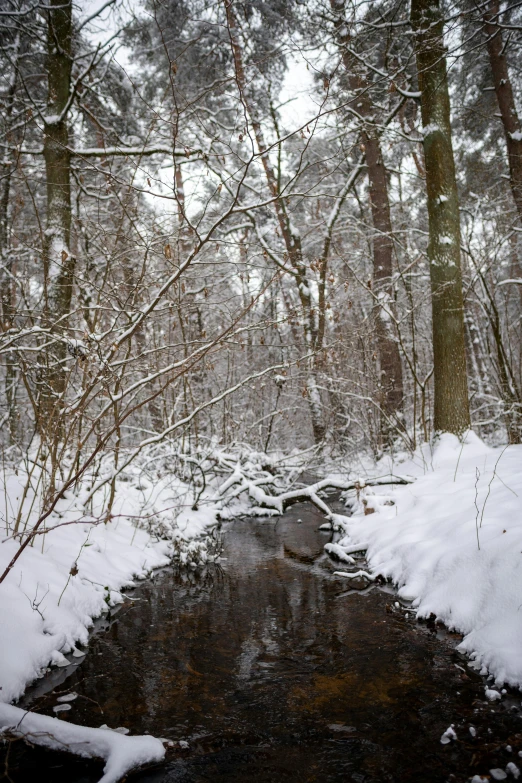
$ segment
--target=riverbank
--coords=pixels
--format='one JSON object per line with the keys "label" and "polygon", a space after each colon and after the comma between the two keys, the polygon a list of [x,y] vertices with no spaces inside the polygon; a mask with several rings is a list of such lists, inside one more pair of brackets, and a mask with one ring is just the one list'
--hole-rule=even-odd
{"label": "riverbank", "polygon": [[[0,587],[0,702],[10,702],[19,698],[29,683],[45,675],[50,666],[67,666],[83,658],[93,620],[123,600],[122,591],[176,558],[184,563],[207,557],[203,539],[205,532],[216,523],[216,509],[210,506],[198,511],[190,510],[193,499],[180,481],[158,479],[154,484],[129,473],[116,482],[115,495],[110,514],[106,514],[106,491],[102,490],[86,504],[89,488],[87,484],[76,493],[69,493],[59,501],[54,512],[46,522],[46,532],[35,536]],[[5,476],[1,492],[4,519],[13,519],[13,509],[20,507],[20,532],[31,532],[39,511],[39,496],[30,488],[38,481],[20,469]],[[19,548],[21,538],[12,536],[13,522],[0,544],[0,574],[4,571]]]}
{"label": "riverbank", "polygon": [[[399,596],[410,599],[419,617],[434,616],[448,627],[465,635],[458,649],[470,655],[478,672],[491,674],[499,688],[504,684],[522,687],[522,469],[522,446],[490,448],[470,432],[463,445],[455,436],[445,435],[434,446],[426,444],[411,458],[404,456],[399,463],[383,460],[377,471],[410,475],[416,480],[408,486],[366,488],[347,501],[354,516],[342,519],[345,536],[338,543],[346,549],[364,543],[370,572],[392,580],[399,587]],[[491,699],[501,698],[500,691],[490,692]]]}
{"label": "riverbank", "polygon": [[[279,517],[238,519],[223,526],[221,560],[197,571],[171,566],[139,585],[105,632],[92,635],[84,662],[49,689],[32,692],[29,707],[47,718],[54,715],[56,706],[69,705],[69,710],[58,714],[69,722],[90,727],[105,725],[129,732],[128,737],[149,736],[164,738],[165,759],[127,779],[142,783],[193,783],[211,779],[214,783],[337,782],[394,783],[468,783],[474,774],[484,776],[517,762],[520,749],[520,700],[515,693],[491,704],[484,696],[484,678],[466,666],[466,658],[455,651],[456,636],[419,622],[390,586],[373,584],[361,592],[333,574],[339,566],[323,552],[330,533],[318,529],[325,518],[309,504],[298,504]],[[24,783],[35,779],[57,783],[98,783],[102,764],[19,744],[12,746],[8,770],[13,783]],[[457,738],[444,745],[440,739],[452,724]]]}

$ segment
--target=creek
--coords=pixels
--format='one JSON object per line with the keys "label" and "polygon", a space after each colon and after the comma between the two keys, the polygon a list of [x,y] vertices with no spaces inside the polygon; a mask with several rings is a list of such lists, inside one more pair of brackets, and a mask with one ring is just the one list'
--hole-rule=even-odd
{"label": "creek", "polygon": [[[455,649],[459,638],[430,623],[419,623],[389,585],[352,583],[333,574],[340,567],[323,552],[331,533],[318,530],[323,518],[311,505],[295,505],[280,518],[238,520],[224,525],[222,559],[197,573],[169,566],[131,592],[120,609],[96,624],[85,658],[64,670],[57,670],[30,689],[21,705],[52,715],[59,696],[73,691],[78,695],[58,717],[84,725],[126,727],[133,734],[149,733],[171,741],[162,765],[133,773],[127,783],[236,783],[322,782],[389,783],[461,781],[519,759],[514,749],[521,745],[520,695],[506,696],[500,704],[485,703],[484,681]],[[56,783],[95,783],[103,765],[14,742],[9,750],[6,779],[14,782],[49,781]],[[458,740],[443,746],[439,739],[450,724],[455,724]]]}

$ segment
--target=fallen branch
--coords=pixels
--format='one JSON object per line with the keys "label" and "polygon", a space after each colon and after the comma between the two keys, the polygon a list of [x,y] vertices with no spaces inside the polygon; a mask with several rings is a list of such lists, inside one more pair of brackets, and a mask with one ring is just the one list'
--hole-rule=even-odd
{"label": "fallen branch", "polygon": [[131,770],[143,765],[160,761],[164,758],[165,750],[161,741],[151,736],[125,736],[113,730],[82,727],[56,718],[29,712],[8,704],[0,703],[0,735],[22,738],[31,743],[62,751],[67,751],[86,758],[100,758],[105,760],[104,774],[98,783],[116,783]]}
{"label": "fallen branch", "polygon": [[345,551],[343,547],[338,544],[334,543],[328,543],[324,546],[324,550],[331,556],[343,562],[351,564],[355,564],[355,559]]}
{"label": "fallen branch", "polygon": [[412,478],[389,475],[368,480],[346,481],[327,478],[307,487],[282,493],[278,495],[269,495],[259,484],[270,482],[266,479],[249,480],[238,466],[233,475],[229,478],[220,492],[221,496],[235,484],[239,485],[233,493],[235,497],[246,491],[258,507],[276,510],[279,514],[283,514],[288,507],[298,502],[312,502],[331,521],[335,516],[327,504],[319,496],[319,492],[329,489],[344,491],[355,490],[359,491],[365,487],[391,485],[406,485],[413,482]]}
{"label": "fallen branch", "polygon": [[362,570],[359,570],[355,572],[351,572],[335,571],[333,575],[351,579],[360,578],[364,578],[372,582],[378,578],[379,574],[373,575],[366,571]]}

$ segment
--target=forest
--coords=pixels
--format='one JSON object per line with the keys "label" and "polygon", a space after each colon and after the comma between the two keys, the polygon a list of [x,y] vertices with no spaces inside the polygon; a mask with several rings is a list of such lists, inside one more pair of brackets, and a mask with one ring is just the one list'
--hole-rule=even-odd
{"label": "forest", "polygon": [[[512,0],[0,0],[0,629],[0,731],[9,749],[20,738],[56,749],[89,742],[93,750],[79,755],[105,758],[104,783],[117,780],[142,763],[158,764],[180,736],[136,723],[134,738],[69,722],[68,699],[36,709],[16,700],[87,654],[93,620],[130,601],[125,591],[160,568],[199,586],[234,552],[254,545],[235,543],[237,520],[252,519],[252,526],[294,523],[324,529],[318,553],[328,584],[353,584],[383,599],[382,584],[398,591],[389,611],[404,619],[437,623],[460,635],[457,648],[489,710],[510,710],[522,681],[522,619],[520,615],[522,519],[522,5]],[[427,774],[420,754],[414,780],[498,780],[521,774],[515,762],[494,756],[502,744],[522,751],[522,733],[498,719],[499,742],[451,767],[448,754]],[[443,715],[433,730],[441,753],[457,746],[464,719]],[[324,780],[409,781],[397,760],[394,767],[361,777],[327,775]],[[14,751],[12,781],[35,780]],[[253,781],[287,779],[274,771]],[[302,769],[291,780],[317,780]],[[81,778],[66,769],[63,783]]]}

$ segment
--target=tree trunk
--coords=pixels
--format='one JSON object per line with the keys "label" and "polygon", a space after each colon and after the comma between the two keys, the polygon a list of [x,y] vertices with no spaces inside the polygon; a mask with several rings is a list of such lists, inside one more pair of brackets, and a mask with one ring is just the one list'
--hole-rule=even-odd
{"label": "tree trunk", "polygon": [[497,25],[500,8],[500,0],[490,0],[487,10],[484,15],[484,27],[487,37],[487,48],[494,82],[494,86],[503,125],[506,141],[510,174],[511,189],[519,217],[522,221],[522,127],[517,112],[505,54],[501,31]]}
{"label": "tree trunk", "polygon": [[[10,249],[9,230],[9,210],[11,191],[11,183],[14,166],[6,153],[1,167],[0,210],[0,258],[1,270],[0,274],[1,330],[5,331],[13,327],[16,310],[16,300],[13,280],[14,252]],[[14,352],[10,351],[6,354],[5,367],[5,394],[8,415],[10,444],[16,443],[18,434],[18,418],[16,393],[18,382],[18,365],[17,358]],[[5,127],[4,131],[6,136],[10,131],[15,95],[17,90],[20,47],[20,34],[15,38],[15,46],[13,54],[13,72],[4,101],[4,118]]]}
{"label": "tree trunk", "polygon": [[398,343],[394,336],[392,309],[394,300],[392,281],[392,255],[393,249],[392,230],[386,173],[378,136],[364,132],[365,155],[368,168],[370,199],[374,230],[373,243],[373,276],[374,294],[376,298],[375,318],[380,368],[380,378],[382,399],[381,406],[387,417],[395,417],[402,412],[403,398],[403,381],[401,360]]}
{"label": "tree trunk", "polygon": [[[484,16],[484,29],[487,36],[487,47],[495,91],[505,134],[512,193],[520,222],[522,220],[522,126],[517,112],[501,31],[497,24],[500,11],[500,0],[490,0]],[[502,395],[506,410],[506,425],[509,443],[521,443],[522,429],[520,418],[520,397],[509,365],[509,361],[503,346],[499,315],[494,300],[490,297],[491,324],[497,350],[499,376]]]}
{"label": "tree trunk", "polygon": [[450,111],[443,32],[443,20],[440,8],[440,0],[412,0],[411,19],[416,36],[415,44],[422,113],[429,225],[428,259],[430,263],[434,365],[434,432],[450,432],[460,436],[470,427],[460,255],[460,231],[459,208],[451,134]]}
{"label": "tree trunk", "polygon": [[[48,98],[44,130],[44,154],[47,189],[47,213],[43,252],[45,299],[44,323],[56,336],[61,336],[65,331],[71,304],[75,260],[70,249],[71,217],[70,160],[67,116],[71,85],[72,0],[51,0],[48,11],[48,52],[47,56]],[[60,427],[60,405],[66,382],[65,360],[67,353],[66,343],[58,338],[45,355],[45,375],[42,379],[39,416],[39,427],[42,434],[56,433]]]}
{"label": "tree trunk", "polygon": [[370,99],[368,82],[360,72],[359,66],[349,51],[350,38],[345,17],[345,0],[331,0],[331,6],[335,16],[335,32],[349,84],[356,96],[352,103],[356,106],[357,112],[365,121],[361,131],[368,174],[370,203],[374,230],[373,239],[373,291],[376,304],[374,309],[375,327],[380,368],[380,405],[385,415],[381,428],[384,439],[390,439],[389,422],[402,412],[403,400],[403,376],[399,346],[394,334],[392,311],[394,299],[392,282],[393,276],[393,249],[392,228],[386,169],[384,164],[378,131],[373,120],[375,109]]}

